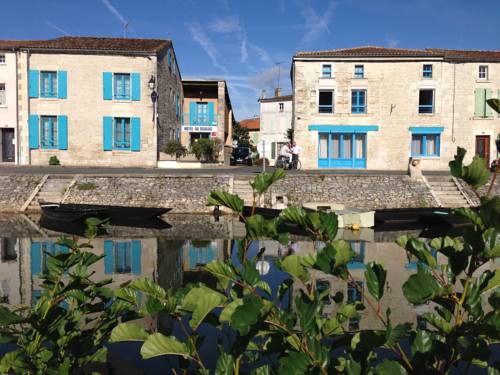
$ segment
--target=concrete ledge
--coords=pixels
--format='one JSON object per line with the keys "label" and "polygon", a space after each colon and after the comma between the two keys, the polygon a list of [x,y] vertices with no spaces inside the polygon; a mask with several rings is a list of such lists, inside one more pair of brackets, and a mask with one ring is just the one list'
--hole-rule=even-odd
{"label": "concrete ledge", "polygon": [[158,163],[157,167],[161,169],[197,169],[202,168],[202,164],[199,162],[180,162],[173,160],[161,160],[163,161],[158,161]]}

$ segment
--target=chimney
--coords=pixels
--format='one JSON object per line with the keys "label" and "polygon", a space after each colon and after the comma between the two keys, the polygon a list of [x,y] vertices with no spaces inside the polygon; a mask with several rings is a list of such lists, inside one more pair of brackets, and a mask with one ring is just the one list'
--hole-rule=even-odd
{"label": "chimney", "polygon": [[279,88],[275,88],[275,97],[280,97],[281,95],[281,88],[277,87]]}
{"label": "chimney", "polygon": [[264,99],[266,98],[266,90],[264,89],[262,89],[261,93],[261,97],[259,98]]}

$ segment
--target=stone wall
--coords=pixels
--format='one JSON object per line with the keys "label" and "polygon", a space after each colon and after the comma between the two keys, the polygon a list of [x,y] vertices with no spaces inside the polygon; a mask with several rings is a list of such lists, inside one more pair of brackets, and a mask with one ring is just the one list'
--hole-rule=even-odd
{"label": "stone wall", "polygon": [[314,175],[306,176],[299,175],[295,176],[288,176],[283,180],[274,185],[266,198],[267,203],[271,203],[273,195],[278,196],[284,196],[288,199],[288,203],[299,205],[304,202],[313,201],[324,201],[342,203],[353,207],[369,209],[374,209],[408,207],[436,207],[437,203],[424,183],[420,180],[414,180],[405,175],[336,175]]}
{"label": "stone wall", "polygon": [[[93,177],[89,176],[81,178],[71,189],[64,203],[79,203],[134,206],[143,207],[172,207],[172,213],[192,213],[211,212],[212,209],[206,206],[208,193],[213,190],[229,190],[231,176],[217,176],[159,176],[149,177],[145,176],[123,177]],[[83,186],[88,190],[82,190]]]}
{"label": "stone wall", "polygon": [[20,210],[22,206],[29,197],[41,180],[42,176],[17,175],[13,176],[3,175],[0,178],[0,212],[15,212]]}

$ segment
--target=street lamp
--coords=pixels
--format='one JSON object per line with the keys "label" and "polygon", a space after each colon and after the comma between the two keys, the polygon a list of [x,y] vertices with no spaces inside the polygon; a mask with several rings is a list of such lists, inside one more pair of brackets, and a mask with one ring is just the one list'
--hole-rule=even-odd
{"label": "street lamp", "polygon": [[158,99],[158,94],[155,90],[156,86],[156,80],[153,74],[151,77],[149,81],[148,80],[148,85],[151,91],[151,98],[153,105],[153,122],[155,122],[156,112],[156,103]]}
{"label": "street lamp", "polygon": [[153,90],[155,89],[156,83],[155,77],[152,74],[151,77],[148,83],[150,90],[154,91]]}

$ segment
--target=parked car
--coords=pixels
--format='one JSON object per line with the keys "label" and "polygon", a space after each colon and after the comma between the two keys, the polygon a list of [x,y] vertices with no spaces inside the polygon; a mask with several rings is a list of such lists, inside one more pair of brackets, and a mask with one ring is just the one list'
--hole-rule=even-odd
{"label": "parked car", "polygon": [[252,165],[252,161],[251,150],[249,147],[238,147],[233,150],[233,151],[230,158],[230,165],[237,165],[239,164],[251,166]]}

